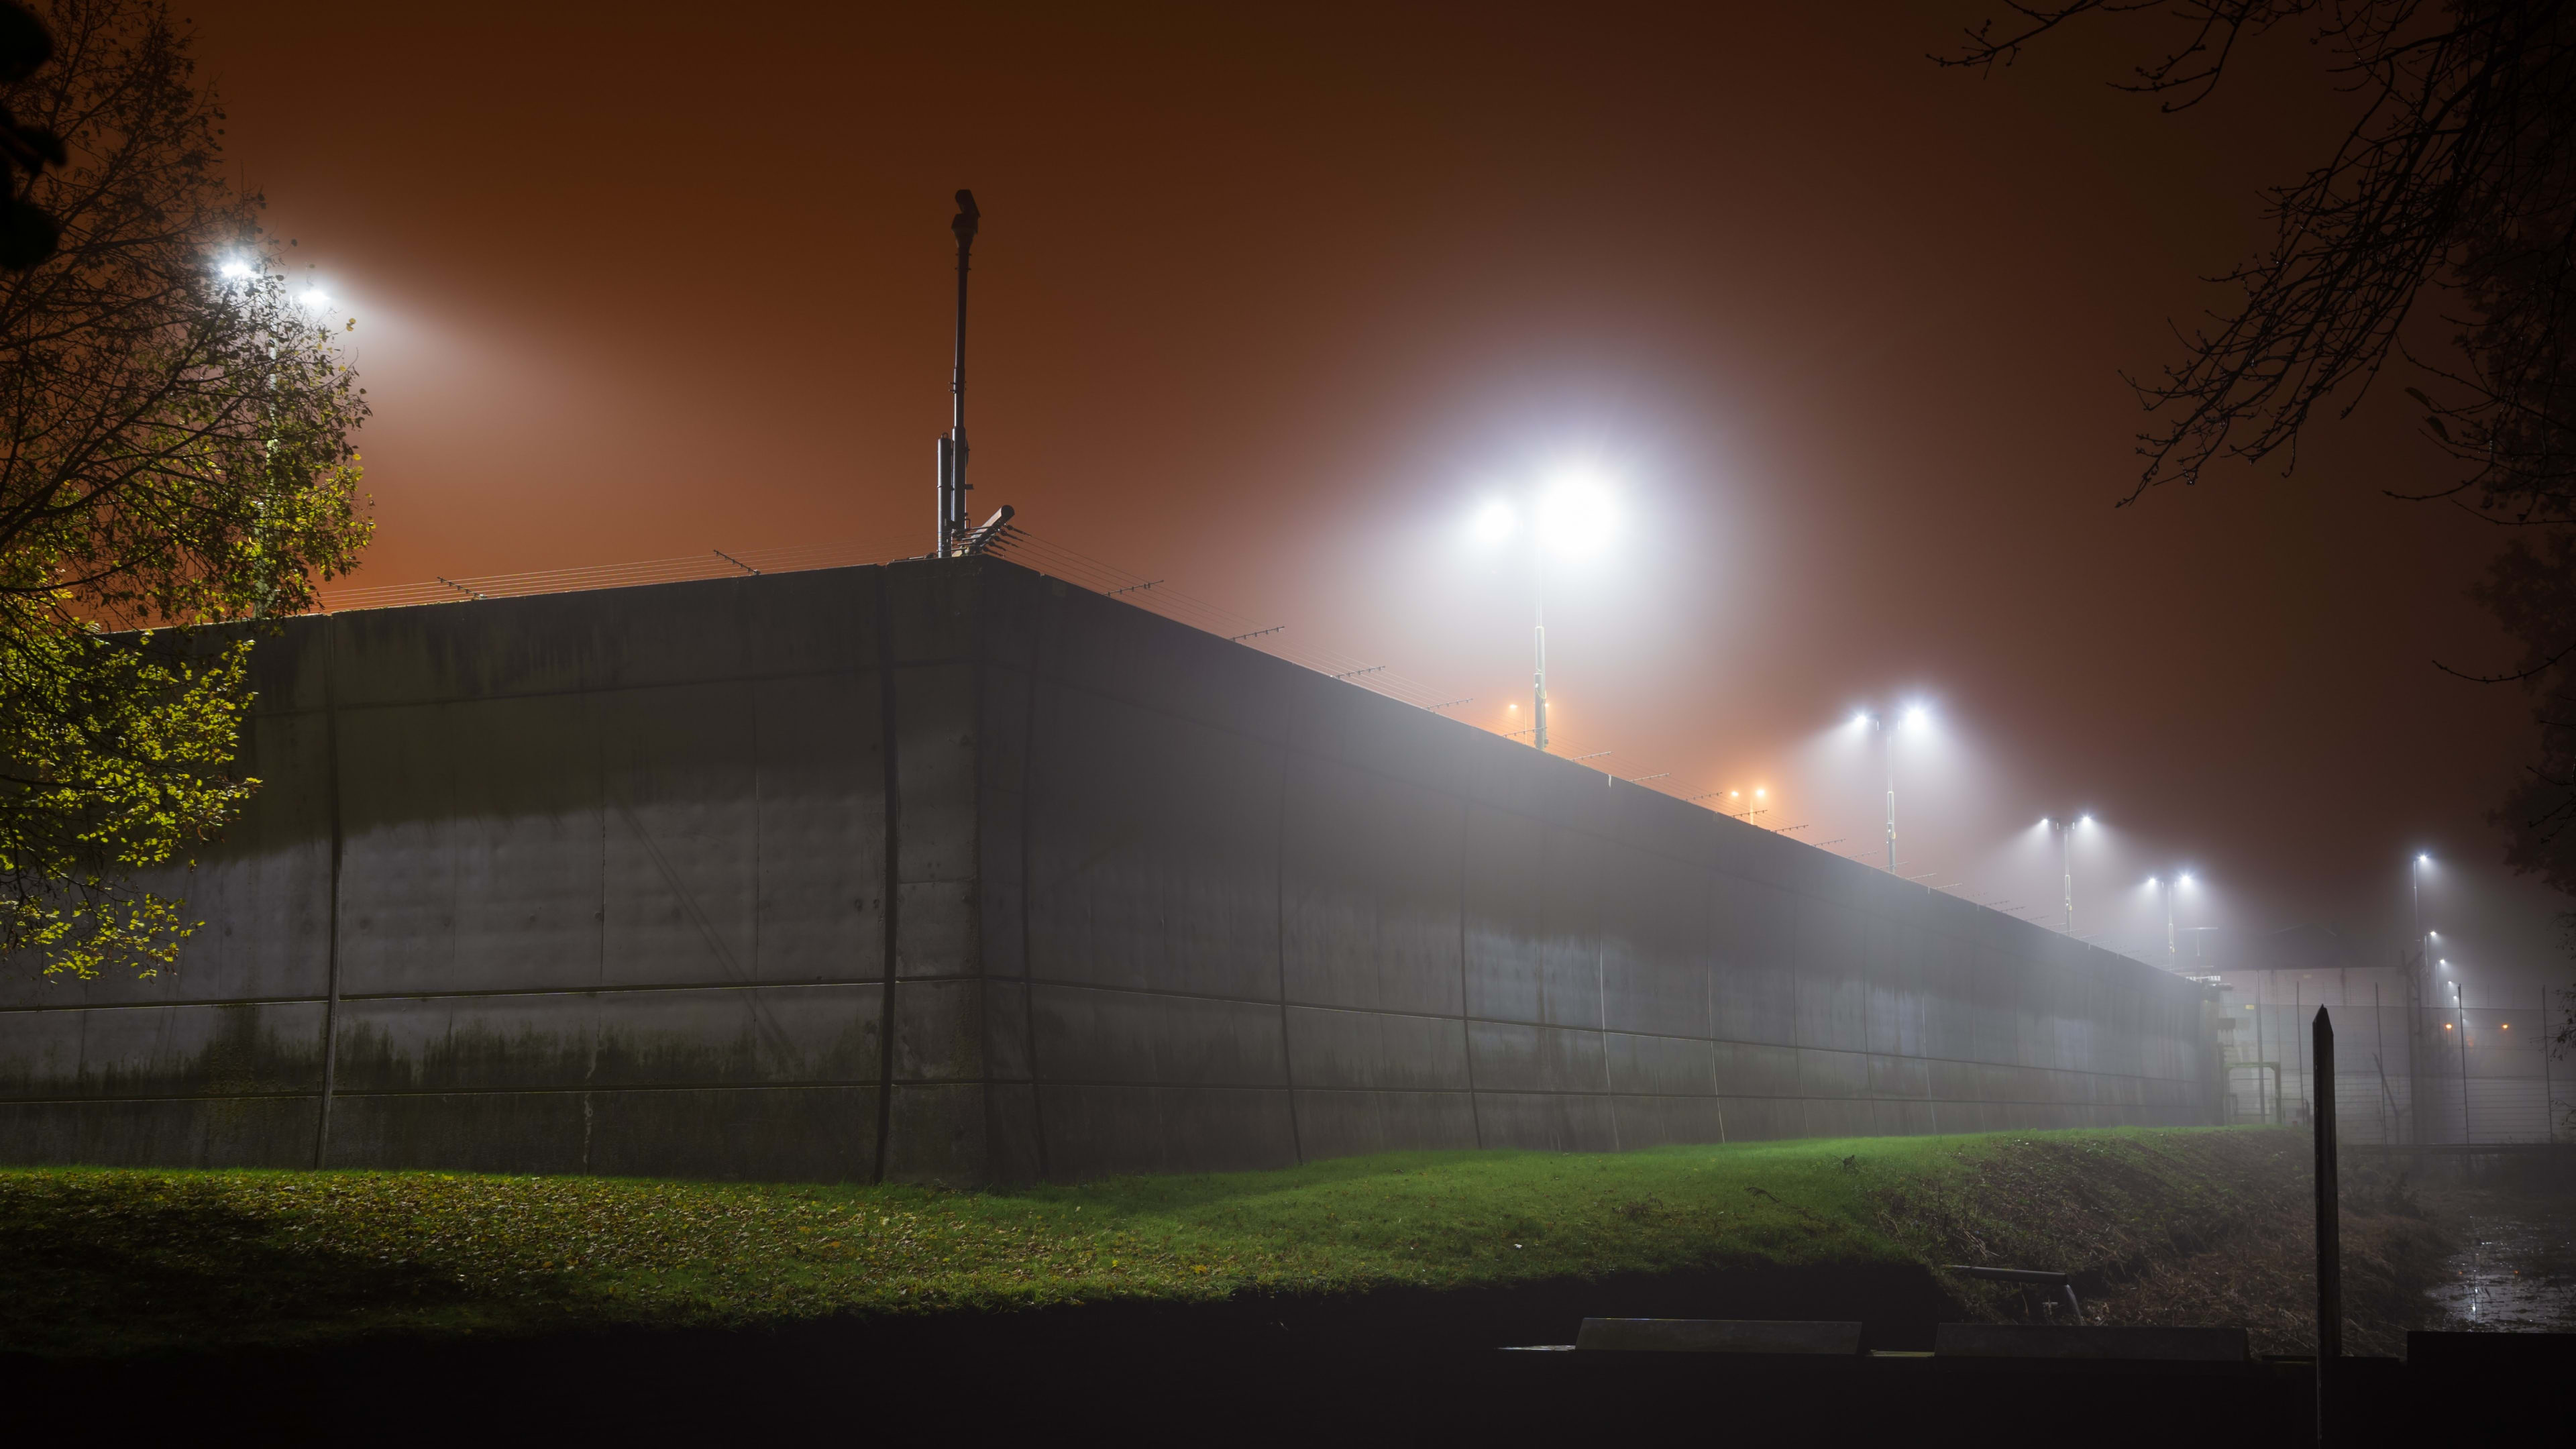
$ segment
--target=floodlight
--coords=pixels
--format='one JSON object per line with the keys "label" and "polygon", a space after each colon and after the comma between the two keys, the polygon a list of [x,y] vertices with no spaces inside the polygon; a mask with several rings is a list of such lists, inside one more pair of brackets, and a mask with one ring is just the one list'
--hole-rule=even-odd
{"label": "floodlight", "polygon": [[1478,543],[1488,544],[1499,542],[1514,532],[1518,522],[1516,510],[1508,502],[1498,499],[1489,501],[1478,510],[1471,523],[1471,534]]}
{"label": "floodlight", "polygon": [[1560,475],[1542,496],[1536,510],[1536,521],[1547,543],[1561,551],[1580,554],[1592,551],[1607,543],[1617,527],[1617,505],[1611,494],[1589,470],[1570,470]]}

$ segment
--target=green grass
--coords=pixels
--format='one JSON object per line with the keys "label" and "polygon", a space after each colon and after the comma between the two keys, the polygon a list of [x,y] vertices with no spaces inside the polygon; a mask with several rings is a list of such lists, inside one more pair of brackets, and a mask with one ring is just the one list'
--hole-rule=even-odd
{"label": "green grass", "polygon": [[0,1169],[0,1349],[86,1356],[181,1345],[298,1343],[406,1333],[520,1333],[621,1324],[734,1324],[1139,1298],[1207,1301],[1245,1292],[1337,1294],[1401,1285],[1437,1288],[1728,1267],[1920,1263],[1976,1247],[2064,1239],[2064,1224],[2015,1223],[2020,1199],[2098,1219],[2111,1257],[2156,1203],[2222,1203],[2247,1162],[2294,1148],[2277,1133],[2186,1129],[1737,1144],[1590,1156],[1508,1152],[1399,1153],[1262,1173],[1136,1178],[998,1192],[425,1173]]}

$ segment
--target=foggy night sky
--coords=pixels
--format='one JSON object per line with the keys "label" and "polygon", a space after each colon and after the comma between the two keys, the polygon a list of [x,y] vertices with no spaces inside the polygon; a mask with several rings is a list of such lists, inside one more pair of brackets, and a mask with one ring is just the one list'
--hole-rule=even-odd
{"label": "foggy night sky", "polygon": [[2394,383],[2312,439],[2295,475],[2237,467],[2122,509],[2141,417],[2118,371],[2150,372],[2178,355],[2167,326],[2227,297],[2202,283],[2265,239],[2255,192],[2310,165],[2339,131],[2341,106],[2296,33],[2270,37],[2212,103],[2178,118],[2107,86],[2161,31],[2091,26],[1987,79],[1928,62],[1989,5],[732,7],[543,3],[396,8],[223,0],[194,7],[203,70],[229,106],[229,157],[312,274],[360,319],[354,351],[377,413],[360,437],[380,531],[357,584],[587,565],[844,538],[928,548],[934,437],[946,426],[951,191],[971,185],[983,208],[969,374],[976,517],[1007,501],[1034,533],[1476,701],[1456,713],[1497,731],[1527,723],[1528,579],[1459,542],[1474,507],[1585,457],[1622,479],[1629,517],[1616,560],[1550,582],[1551,703],[1563,752],[1689,793],[1767,784],[1801,837],[1876,859],[1876,768],[1836,726],[1865,703],[1927,699],[1941,733],[1899,754],[1903,870],[2056,923],[2056,868],[2028,829],[2044,813],[2087,806],[2115,831],[2078,854],[2078,929],[2142,952],[2162,931],[2137,883],[2181,861],[2211,882],[2185,923],[2397,927],[2411,848],[2442,857],[2426,910],[2458,950],[2471,997],[2564,974],[2546,894],[2505,876],[2485,813],[2529,748],[2525,698],[2437,673],[2506,664],[2505,644],[2463,593],[2500,534],[2449,506],[2386,499],[2444,481]]}

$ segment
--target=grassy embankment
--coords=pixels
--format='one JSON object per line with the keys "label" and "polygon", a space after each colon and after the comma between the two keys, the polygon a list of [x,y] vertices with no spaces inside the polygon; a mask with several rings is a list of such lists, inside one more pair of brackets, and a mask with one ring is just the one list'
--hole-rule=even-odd
{"label": "grassy embankment", "polygon": [[[1492,1287],[1638,1273],[1963,1262],[2062,1267],[2079,1273],[2109,1318],[2296,1323],[2306,1144],[2300,1133],[2237,1129],[2085,1132],[1740,1144],[1593,1156],[1503,1152],[1395,1154],[1265,1173],[1124,1179],[1002,1192],[405,1173],[0,1169],[0,1349],[86,1356],[179,1345],[308,1343],[397,1334],[522,1333],[597,1326],[738,1324],[1131,1299],[1209,1301],[1247,1293],[1335,1295],[1392,1287]],[[2413,1218],[2367,1213],[2348,1233],[2368,1279],[2384,1242],[2389,1291],[2404,1294],[2434,1236]],[[1988,1313],[2011,1313],[2014,1301],[1959,1283],[1963,1298]]]}

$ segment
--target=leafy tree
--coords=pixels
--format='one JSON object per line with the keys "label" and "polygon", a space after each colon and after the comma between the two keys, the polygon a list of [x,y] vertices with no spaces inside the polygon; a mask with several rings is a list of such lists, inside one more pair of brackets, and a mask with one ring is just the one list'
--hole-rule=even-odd
{"label": "leafy tree", "polygon": [[368,538],[351,435],[367,411],[327,319],[302,306],[256,225],[259,198],[235,194],[220,175],[220,109],[195,85],[188,36],[154,0],[51,0],[52,63],[0,87],[0,105],[17,124],[62,139],[63,160],[30,177],[25,199],[60,228],[56,249],[36,266],[0,275],[0,824],[0,950],[69,974],[167,965],[190,929],[183,904],[137,886],[138,872],[180,862],[233,818],[258,783],[231,772],[250,695],[244,629],[202,633],[201,626],[311,608],[316,580],[347,570]]}
{"label": "leafy tree", "polygon": [[[2489,678],[2524,683],[2537,701],[2538,755],[2492,818],[2505,834],[2507,863],[2576,895],[2576,5],[2566,0],[2081,0],[2059,4],[2011,4],[2004,24],[1986,23],[1945,63],[1990,69],[2079,20],[2126,13],[2173,24],[2172,38],[2120,83],[2181,110],[2215,93],[2247,40],[2295,24],[2326,54],[2356,117],[2334,150],[2302,177],[2269,193],[2275,238],[2268,252],[2221,278],[2242,289],[2237,309],[2186,335],[2182,359],[2136,389],[2153,420],[2138,442],[2144,468],[2127,501],[2163,482],[2195,483],[2216,460],[2294,459],[2299,437],[2322,416],[2345,416],[2391,364],[2409,372],[2424,431],[2454,466],[2411,497],[2457,501],[2515,532],[2474,591],[2523,652],[2514,672]],[[2428,330],[2448,344],[2423,355]],[[2576,1046],[2576,1021],[2558,1039]]]}

